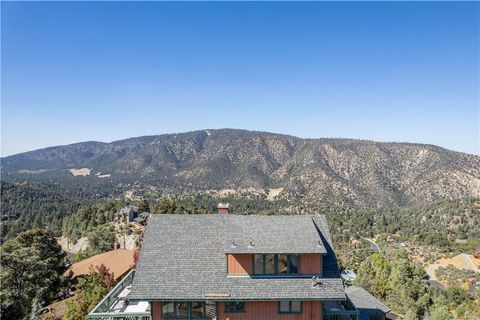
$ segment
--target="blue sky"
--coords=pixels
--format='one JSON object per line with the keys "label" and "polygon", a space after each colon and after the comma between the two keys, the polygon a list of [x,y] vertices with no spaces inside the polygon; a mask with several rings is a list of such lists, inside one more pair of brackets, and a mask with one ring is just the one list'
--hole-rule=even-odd
{"label": "blue sky", "polygon": [[343,137],[390,141],[429,143],[468,153],[480,154],[480,126],[479,3],[415,2],[256,3],[66,2],[2,2],[1,114],[2,156],[48,146],[92,140],[107,142],[130,137],[211,128],[239,128],[283,133],[304,137]]}

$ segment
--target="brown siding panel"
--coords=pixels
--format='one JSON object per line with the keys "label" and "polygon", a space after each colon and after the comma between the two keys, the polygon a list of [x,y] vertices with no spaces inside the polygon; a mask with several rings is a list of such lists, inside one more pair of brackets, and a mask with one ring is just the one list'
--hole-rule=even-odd
{"label": "brown siding panel", "polygon": [[300,255],[300,274],[316,274],[314,275],[322,274],[322,258],[321,254],[304,254]]}
{"label": "brown siding panel", "polygon": [[245,275],[253,273],[253,255],[249,254],[228,254],[227,256],[228,274],[233,275]]}
{"label": "brown siding panel", "polygon": [[152,316],[152,320],[161,320],[162,313],[162,309],[161,302],[151,302],[151,308]]}
{"label": "brown siding panel", "polygon": [[278,302],[246,302],[245,313],[224,313],[224,302],[218,302],[218,310],[219,320],[293,320],[315,320],[322,319],[322,306],[320,301],[304,301],[302,304],[302,314],[280,314]]}

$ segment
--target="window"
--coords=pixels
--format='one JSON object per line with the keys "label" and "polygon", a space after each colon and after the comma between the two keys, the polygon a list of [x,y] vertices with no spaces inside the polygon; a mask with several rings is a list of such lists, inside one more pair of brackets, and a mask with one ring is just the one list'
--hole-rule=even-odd
{"label": "window", "polygon": [[245,312],[245,302],[241,301],[235,301],[233,302],[225,302],[225,313],[240,313]]}
{"label": "window", "polygon": [[257,275],[294,275],[299,273],[299,255],[288,255],[284,254],[276,255],[268,254],[264,255],[260,255],[256,254],[254,257],[254,274]]}
{"label": "window", "polygon": [[265,274],[274,274],[276,273],[275,263],[275,255],[265,255]]}
{"label": "window", "polygon": [[279,274],[287,274],[288,272],[288,255],[278,255],[277,265],[277,269]]}
{"label": "window", "polygon": [[199,319],[206,318],[205,302],[192,302],[192,306],[191,310],[192,318],[196,319],[197,318],[201,318]]}
{"label": "window", "polygon": [[162,319],[173,319],[175,316],[174,307],[174,303],[172,302],[162,303]]}
{"label": "window", "polygon": [[288,258],[288,273],[293,274],[298,274],[299,272],[299,256],[297,255],[289,255]]}
{"label": "window", "polygon": [[290,301],[291,308],[291,312],[294,313],[302,313],[302,306],[301,301],[292,301],[291,303]]}
{"label": "window", "polygon": [[180,303],[176,302],[175,305],[176,318],[188,318],[188,305],[186,302],[182,302]]}
{"label": "window", "polygon": [[264,268],[263,270],[264,264],[264,256],[262,255],[254,255],[254,274],[263,274],[264,272]]}
{"label": "window", "polygon": [[280,301],[279,304],[279,313],[287,313],[285,314],[295,313],[299,314],[302,313],[302,305],[301,301]]}
{"label": "window", "polygon": [[280,313],[289,313],[290,309],[290,302],[288,301],[282,301],[279,303],[279,307]]}
{"label": "window", "polygon": [[194,302],[164,302],[162,305],[162,319],[168,320],[169,319],[206,319],[206,303],[201,301],[196,301]]}

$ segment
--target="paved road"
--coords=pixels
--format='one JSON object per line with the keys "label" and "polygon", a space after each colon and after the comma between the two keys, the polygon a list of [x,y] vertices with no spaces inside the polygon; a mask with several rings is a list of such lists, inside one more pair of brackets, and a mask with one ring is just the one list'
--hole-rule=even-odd
{"label": "paved road", "polygon": [[378,253],[382,252],[381,251],[379,247],[375,242],[373,239],[366,238],[362,238],[367,241],[371,244],[371,248],[373,252]]}

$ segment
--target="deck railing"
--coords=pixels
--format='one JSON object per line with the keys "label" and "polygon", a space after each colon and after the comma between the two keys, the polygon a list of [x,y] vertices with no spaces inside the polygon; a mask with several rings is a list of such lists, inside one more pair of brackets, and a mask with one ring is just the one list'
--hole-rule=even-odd
{"label": "deck railing", "polygon": [[359,315],[359,311],[324,311],[324,320],[358,320]]}
{"label": "deck railing", "polygon": [[112,307],[119,301],[119,294],[128,286],[132,284],[135,274],[135,269],[132,269],[95,307],[88,315],[88,320],[94,320],[92,319],[101,320],[151,320],[150,311],[142,312],[115,312],[111,311]]}
{"label": "deck railing", "polygon": [[344,310],[324,310],[323,313],[323,319],[326,320],[358,320],[359,318],[359,312],[357,308],[353,305],[351,301],[347,299],[346,301],[339,302],[339,303],[343,309]]}

